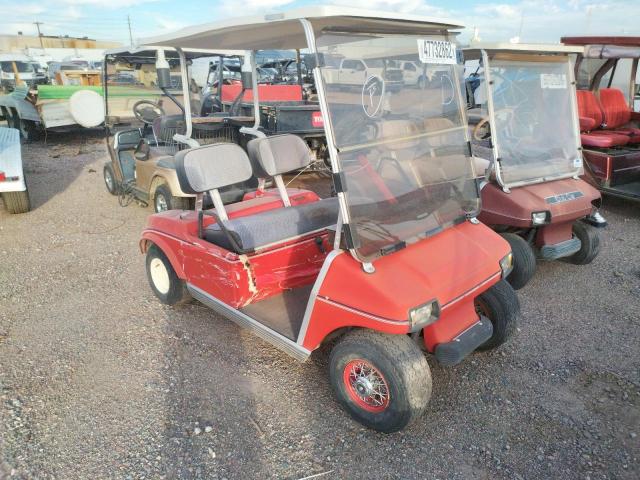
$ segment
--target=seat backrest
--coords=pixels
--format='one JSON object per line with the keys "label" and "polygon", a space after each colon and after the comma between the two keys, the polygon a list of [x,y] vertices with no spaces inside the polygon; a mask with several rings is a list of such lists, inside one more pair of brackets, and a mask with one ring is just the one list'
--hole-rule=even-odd
{"label": "seat backrest", "polygon": [[624,126],[630,121],[631,115],[630,109],[622,91],[616,88],[607,88],[599,90],[600,103],[603,109],[605,129],[615,129]]}
{"label": "seat backrest", "polygon": [[252,139],[247,145],[247,149],[257,177],[265,178],[266,177],[279,175],[306,167],[311,163],[312,158],[309,148],[302,138],[292,134],[279,135]]}
{"label": "seat backrest", "polygon": [[183,192],[191,194],[198,194],[228,186],[248,180],[253,175],[250,161],[244,150],[236,144],[226,143],[220,143],[182,150],[175,155],[175,167],[180,186]]}
{"label": "seat backrest", "polygon": [[593,92],[588,90],[579,90],[576,92],[577,96],[578,111],[579,117],[590,118],[595,122],[595,126],[598,127],[603,124],[603,113],[599,101]]}
{"label": "seat backrest", "polygon": [[174,143],[173,136],[176,134],[185,134],[186,130],[186,123],[183,115],[162,115],[153,120],[152,130],[155,137],[158,142],[170,143]]}

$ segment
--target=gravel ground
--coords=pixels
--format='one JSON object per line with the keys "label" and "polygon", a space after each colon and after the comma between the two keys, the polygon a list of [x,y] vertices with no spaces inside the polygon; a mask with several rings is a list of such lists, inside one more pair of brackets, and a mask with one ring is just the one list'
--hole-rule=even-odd
{"label": "gravel ground", "polygon": [[640,477],[640,338],[640,211],[637,205],[606,198],[604,212],[611,224],[602,234],[602,253],[591,266],[580,267],[558,262],[542,264],[534,281],[520,293],[523,317],[519,336],[496,352],[475,355],[456,368],[443,368],[431,361],[434,380],[433,401],[421,424],[400,434],[384,435],[365,430],[346,417],[333,398],[326,377],[327,351],[319,351],[301,365],[197,303],[174,309],[162,306],[149,290],[137,241],[150,209],[133,205],[122,209],[102,185],[102,164],[106,157],[104,144],[97,133],[49,136],[48,142],[23,147],[34,211],[13,217],[0,207],[0,474],[26,479],[277,478],[295,479],[325,473],[321,478],[589,478],[636,479]]}

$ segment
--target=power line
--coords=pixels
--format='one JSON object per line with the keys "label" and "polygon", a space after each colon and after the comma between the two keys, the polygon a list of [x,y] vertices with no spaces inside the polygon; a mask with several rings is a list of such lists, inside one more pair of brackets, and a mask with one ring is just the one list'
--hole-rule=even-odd
{"label": "power line", "polygon": [[38,35],[41,47],[44,51],[44,48],[41,31],[40,30],[40,26],[42,23],[43,22],[36,21],[34,22],[33,22],[36,26],[37,27]]}
{"label": "power line", "polygon": [[130,45],[133,46],[133,41],[131,25],[130,15],[127,15],[127,20],[129,32],[130,41]]}

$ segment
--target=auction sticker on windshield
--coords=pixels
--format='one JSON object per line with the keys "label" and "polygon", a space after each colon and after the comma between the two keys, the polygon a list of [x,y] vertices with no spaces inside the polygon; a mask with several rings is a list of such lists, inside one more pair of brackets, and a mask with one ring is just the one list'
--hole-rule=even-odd
{"label": "auction sticker on windshield", "polygon": [[442,40],[418,39],[418,44],[419,58],[422,63],[431,64],[449,64],[453,65],[457,64],[456,46],[454,43]]}
{"label": "auction sticker on windshield", "polygon": [[542,89],[567,89],[567,78],[565,74],[544,74],[540,74],[541,86]]}

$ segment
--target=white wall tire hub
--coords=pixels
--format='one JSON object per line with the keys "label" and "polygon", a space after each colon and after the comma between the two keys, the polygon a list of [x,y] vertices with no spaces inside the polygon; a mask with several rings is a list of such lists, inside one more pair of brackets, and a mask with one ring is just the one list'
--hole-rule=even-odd
{"label": "white wall tire hub", "polygon": [[165,265],[163,261],[159,258],[153,258],[150,263],[150,275],[153,282],[154,286],[160,294],[165,295],[169,292],[170,286],[170,281],[169,274]]}

